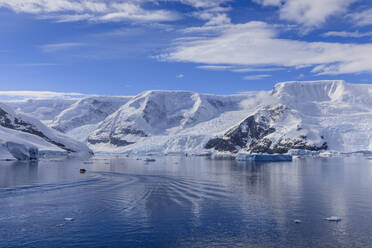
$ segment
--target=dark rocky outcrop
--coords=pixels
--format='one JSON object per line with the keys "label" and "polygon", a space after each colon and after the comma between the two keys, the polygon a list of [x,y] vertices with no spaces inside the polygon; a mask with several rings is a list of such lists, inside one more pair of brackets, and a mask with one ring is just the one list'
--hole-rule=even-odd
{"label": "dark rocky outcrop", "polygon": [[73,150],[68,148],[63,144],[55,141],[51,139],[47,136],[35,126],[34,125],[16,117],[12,118],[11,119],[9,113],[0,106],[0,126],[11,129],[20,131],[38,136],[42,138],[48,142],[53,144],[69,152],[76,152]]}
{"label": "dark rocky outcrop", "polygon": [[[320,146],[313,145],[307,139],[306,135],[299,135],[298,138],[289,138],[285,136],[274,142],[270,139],[267,136],[277,131],[275,127],[276,121],[286,112],[291,111],[285,106],[281,104],[273,107],[269,106],[262,109],[253,115],[250,116],[244,120],[238,125],[232,128],[225,133],[223,137],[210,139],[205,146],[206,149],[213,149],[217,151],[237,153],[241,149],[254,153],[265,153],[272,154],[276,153],[283,154],[292,149],[300,149],[314,151],[326,150],[328,147],[327,142],[323,142]],[[303,130],[297,127],[297,131]]]}
{"label": "dark rocky outcrop", "polygon": [[117,146],[126,146],[132,144],[134,144],[134,142],[129,142],[125,140],[121,140],[121,139],[110,136],[110,137],[106,139],[102,139],[88,138],[87,142],[93,145],[98,144],[103,144],[101,143],[107,144],[111,144]]}

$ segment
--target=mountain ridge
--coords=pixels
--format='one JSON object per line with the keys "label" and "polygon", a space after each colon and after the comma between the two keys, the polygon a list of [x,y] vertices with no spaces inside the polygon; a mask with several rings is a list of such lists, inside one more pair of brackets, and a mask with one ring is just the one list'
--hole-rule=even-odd
{"label": "mountain ridge", "polygon": [[[277,83],[271,91],[256,92],[231,95],[222,95],[204,94],[188,91],[160,90],[151,90],[143,92],[135,96],[126,98],[126,102],[117,105],[101,117],[97,119],[95,111],[86,110],[85,115],[95,121],[77,128],[75,133],[82,133],[90,148],[99,152],[140,153],[190,153],[221,152],[236,153],[240,152],[279,153],[285,153],[293,149],[301,149],[313,151],[333,150],[343,152],[350,152],[362,150],[372,150],[372,128],[369,124],[372,120],[372,85],[364,84],[351,84],[341,80],[322,80],[320,81],[293,81]],[[55,124],[61,125],[56,117]]]}

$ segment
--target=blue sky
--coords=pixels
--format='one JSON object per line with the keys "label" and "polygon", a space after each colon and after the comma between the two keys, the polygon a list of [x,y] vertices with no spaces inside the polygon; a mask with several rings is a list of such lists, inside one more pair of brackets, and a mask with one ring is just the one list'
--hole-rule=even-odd
{"label": "blue sky", "polygon": [[341,79],[355,83],[371,83],[372,61],[372,3],[367,0],[11,0],[0,0],[0,91],[28,90],[69,92],[80,92],[86,94],[133,95],[145,90],[153,89],[190,90],[199,92],[225,94],[254,90],[269,90],[277,81]]}

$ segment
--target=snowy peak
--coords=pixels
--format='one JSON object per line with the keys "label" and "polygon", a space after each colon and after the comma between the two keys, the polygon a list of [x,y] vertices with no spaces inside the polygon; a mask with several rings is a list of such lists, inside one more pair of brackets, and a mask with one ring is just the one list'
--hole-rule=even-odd
{"label": "snowy peak", "polygon": [[[193,109],[195,101],[195,97],[192,92],[172,91],[149,91],[141,94],[130,103],[129,106],[134,108],[137,113],[133,113],[132,117],[137,116],[137,121],[144,127],[146,132],[151,133],[160,133],[166,129],[180,125],[184,119],[184,115],[189,109]],[[126,108],[122,109],[126,111]]]}
{"label": "snowy peak", "polygon": [[[315,81],[313,82],[285,82],[276,84],[272,92],[255,92],[238,95],[225,96],[202,94],[186,91],[165,91],[161,90],[147,91],[133,97],[90,97],[78,100],[59,113],[53,123],[53,127],[64,132],[74,138],[88,143],[93,150],[106,152],[147,153],[200,153],[206,152],[206,148],[211,150],[232,152],[285,153],[293,149],[301,149],[315,151],[327,149],[343,152],[351,152],[363,150],[372,150],[372,85],[350,84],[343,81]],[[3,128],[8,124],[17,131],[30,134],[39,131],[52,140],[62,144],[61,134],[46,127],[24,115],[16,113],[4,105],[1,120]],[[34,108],[30,107],[31,112],[35,113]],[[58,106],[62,106],[61,101]]]}
{"label": "snowy peak", "polygon": [[239,109],[239,102],[242,97],[232,96],[224,96],[204,95],[192,92],[184,91],[146,91],[133,98],[126,104],[100,124],[99,128],[89,137],[90,144],[105,143],[110,143],[119,146],[123,146],[134,143],[143,138],[155,135],[172,135],[186,128],[190,128],[199,123],[207,121],[219,115],[224,112]]}
{"label": "snowy peak", "polygon": [[276,84],[272,92],[272,95],[280,99],[280,101],[294,106],[299,103],[304,103],[306,104],[314,102],[318,103],[323,102],[353,104],[372,106],[372,85],[354,84],[347,83],[342,80],[324,80],[322,81],[296,82],[285,82]]}
{"label": "snowy peak", "polygon": [[68,108],[62,111],[54,120],[50,126],[55,129],[62,132],[67,132],[78,127],[90,124],[96,124],[104,120],[108,116],[117,110],[121,106],[129,101],[131,97],[120,97],[98,96],[84,98],[79,100]]}
{"label": "snowy peak", "polygon": [[27,99],[23,100],[9,101],[5,103],[17,111],[22,112],[42,121],[51,121],[63,111],[77,101],[76,99]]}
{"label": "snowy peak", "polygon": [[276,84],[272,92],[273,96],[279,97],[284,100],[285,98],[292,99],[296,99],[304,101],[330,101],[339,99],[343,96],[345,92],[345,88],[348,84],[341,80],[331,81],[323,81],[301,82],[295,82],[297,81],[289,82],[284,82]]}

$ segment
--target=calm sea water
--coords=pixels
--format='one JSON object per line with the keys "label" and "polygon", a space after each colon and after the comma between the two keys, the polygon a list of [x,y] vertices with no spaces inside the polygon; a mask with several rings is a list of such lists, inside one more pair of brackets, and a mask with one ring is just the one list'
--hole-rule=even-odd
{"label": "calm sea water", "polygon": [[[172,157],[158,158],[156,162],[148,163],[127,158],[95,157],[88,161],[70,160],[43,160],[35,163],[15,162],[0,162],[0,247],[200,247],[372,247],[372,161],[363,157],[300,159],[289,162],[257,164],[210,160],[203,158]],[[340,216],[343,220],[337,223],[329,222],[323,219],[333,215]],[[79,168],[86,168],[88,173],[80,174]],[[294,219],[302,220],[301,224],[294,223]],[[74,221],[65,221],[64,218],[74,218]]]}

